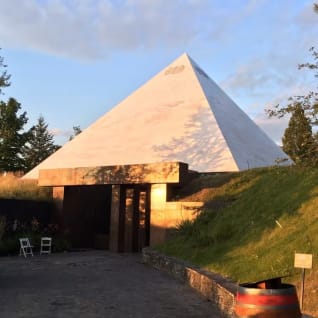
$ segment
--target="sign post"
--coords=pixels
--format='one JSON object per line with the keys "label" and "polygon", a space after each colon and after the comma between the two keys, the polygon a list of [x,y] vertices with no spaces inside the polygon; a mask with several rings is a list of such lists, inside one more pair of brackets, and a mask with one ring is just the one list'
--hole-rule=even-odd
{"label": "sign post", "polygon": [[312,267],[312,254],[309,254],[295,253],[294,266],[296,268],[302,268],[302,276],[301,285],[300,304],[300,309],[303,310],[303,301],[304,295],[305,275],[305,269],[311,269]]}

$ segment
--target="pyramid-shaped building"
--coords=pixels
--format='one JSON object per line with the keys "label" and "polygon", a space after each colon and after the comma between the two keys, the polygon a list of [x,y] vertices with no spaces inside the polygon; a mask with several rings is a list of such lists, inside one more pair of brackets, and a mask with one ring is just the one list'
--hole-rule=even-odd
{"label": "pyramid-shaped building", "polygon": [[24,176],[25,179],[37,179],[40,186],[50,186],[55,204],[55,217],[61,229],[67,230],[68,237],[73,247],[103,248],[121,252],[141,251],[144,246],[154,246],[163,242],[169,237],[170,229],[184,221],[194,219],[199,212],[203,202],[173,202],[173,192],[196,174],[189,173],[188,169],[203,172],[216,172],[237,171],[257,167],[274,165],[277,159],[288,158],[273,141],[268,138],[255,124],[208,76],[191,58],[184,54],[60,149]]}
{"label": "pyramid-shaped building", "polygon": [[241,110],[224,92],[186,53],[173,62],[77,136],[23,177],[37,180],[40,170],[66,168],[108,166],[166,162],[184,162],[189,165],[189,169],[201,172],[218,172],[246,170],[250,168],[274,165],[277,159],[287,158],[286,154]]}

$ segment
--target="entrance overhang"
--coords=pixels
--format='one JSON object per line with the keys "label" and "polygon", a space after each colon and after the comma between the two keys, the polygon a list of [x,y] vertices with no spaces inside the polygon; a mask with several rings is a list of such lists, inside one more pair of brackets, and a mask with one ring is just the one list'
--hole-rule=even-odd
{"label": "entrance overhang", "polygon": [[40,170],[39,173],[38,186],[53,186],[55,187],[64,186],[110,184],[114,185],[119,184],[143,184],[147,183],[151,184],[168,183],[183,183],[188,173],[188,164],[181,162],[162,162],[158,163],[140,164],[107,166],[87,167],[66,168],[48,169]]}

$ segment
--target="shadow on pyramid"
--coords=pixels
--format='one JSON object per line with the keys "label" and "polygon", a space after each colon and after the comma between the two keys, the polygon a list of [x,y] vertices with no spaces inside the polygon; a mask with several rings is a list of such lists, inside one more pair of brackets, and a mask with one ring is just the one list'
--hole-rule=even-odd
{"label": "shadow on pyramid", "polygon": [[283,161],[285,165],[291,163],[287,156],[217,85],[186,53],[169,65],[68,143],[29,172],[24,178],[38,179],[39,169],[71,168],[137,164],[178,161],[188,163],[189,169],[201,172],[222,172],[246,170],[252,168],[276,165],[277,161]]}

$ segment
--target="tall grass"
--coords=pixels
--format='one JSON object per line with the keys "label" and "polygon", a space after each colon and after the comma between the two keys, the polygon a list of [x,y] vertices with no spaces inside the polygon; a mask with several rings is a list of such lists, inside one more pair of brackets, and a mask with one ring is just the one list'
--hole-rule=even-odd
{"label": "tall grass", "polygon": [[[298,285],[300,274],[299,269],[294,269],[294,252],[313,254],[314,264],[318,263],[318,169],[304,169],[293,167],[275,168],[257,169],[235,174],[228,178],[225,183],[220,182],[216,185],[211,187],[212,181],[207,182],[208,187],[199,189],[195,186],[193,193],[189,194],[188,198],[201,197],[204,190],[205,211],[193,222],[188,222],[179,226],[173,239],[158,249],[164,252],[185,259],[206,268],[230,277],[238,282],[250,282],[280,276],[289,275],[285,280]],[[315,281],[318,277],[318,271],[317,266],[307,274],[307,296],[305,300],[305,306],[309,307],[312,313],[318,314],[318,302],[312,299],[318,299],[318,287]]]}
{"label": "tall grass", "polygon": [[21,178],[9,173],[0,176],[0,198],[13,199],[19,199],[42,200],[46,200],[46,201],[51,199],[51,188],[38,187],[36,180],[22,180]]}

